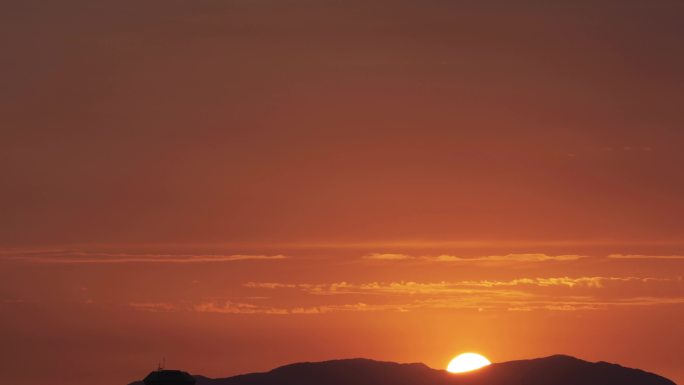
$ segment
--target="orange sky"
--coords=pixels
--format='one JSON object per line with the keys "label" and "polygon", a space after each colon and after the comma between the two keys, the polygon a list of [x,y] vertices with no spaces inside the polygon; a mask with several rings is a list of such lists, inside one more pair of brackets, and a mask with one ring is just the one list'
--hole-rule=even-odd
{"label": "orange sky", "polygon": [[57,384],[125,383],[142,377],[165,355],[170,366],[215,377],[268,368],[288,362],[359,356],[396,361],[419,361],[441,368],[457,353],[471,349],[499,361],[562,353],[647,369],[683,382],[684,298],[684,177],[682,173],[684,57],[684,6],[674,1],[340,1],[68,1],[51,4],[31,0],[0,5],[1,56],[0,126],[0,289],[1,371],[14,385]]}

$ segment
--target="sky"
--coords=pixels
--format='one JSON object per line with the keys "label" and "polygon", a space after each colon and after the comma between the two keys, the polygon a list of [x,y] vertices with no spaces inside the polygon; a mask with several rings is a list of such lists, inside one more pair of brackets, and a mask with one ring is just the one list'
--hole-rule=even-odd
{"label": "sky", "polygon": [[684,235],[684,134],[681,101],[684,97],[684,3],[677,1],[557,1],[253,0],[0,1],[0,320],[0,371],[11,384],[123,384],[142,378],[165,356],[167,366],[215,377],[264,370],[292,362],[357,357],[424,363],[440,369],[457,353],[476,350],[496,362],[562,353],[645,369],[684,383]]}

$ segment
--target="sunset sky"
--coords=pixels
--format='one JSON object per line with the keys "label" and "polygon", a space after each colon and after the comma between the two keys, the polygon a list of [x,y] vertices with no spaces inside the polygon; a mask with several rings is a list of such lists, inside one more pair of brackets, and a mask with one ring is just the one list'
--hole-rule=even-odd
{"label": "sunset sky", "polygon": [[0,297],[0,372],[9,385],[121,385],[143,378],[165,356],[168,367],[215,377],[264,370],[290,362],[356,357],[427,364],[440,369],[457,353],[476,350],[496,362],[562,353],[645,369],[684,383],[684,77],[684,2],[672,0],[453,0],[244,0],[50,1],[0,1]]}

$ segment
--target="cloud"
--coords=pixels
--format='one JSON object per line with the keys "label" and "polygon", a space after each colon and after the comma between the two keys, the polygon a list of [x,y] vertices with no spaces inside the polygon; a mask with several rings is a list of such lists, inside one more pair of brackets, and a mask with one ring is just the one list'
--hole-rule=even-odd
{"label": "cloud", "polygon": [[558,305],[548,305],[544,306],[544,309],[548,310],[559,311],[568,311],[589,310],[596,310],[600,309],[599,307],[591,305],[581,305],[581,306],[566,304],[560,304]]}
{"label": "cloud", "polygon": [[409,255],[404,254],[382,253],[372,253],[374,254],[367,255],[363,257],[364,259],[377,260],[403,260],[414,259],[416,258]]}
{"label": "cloud", "polygon": [[[324,305],[301,307],[297,306],[291,307],[274,307],[262,306],[245,303],[234,303],[229,301],[222,304],[218,304],[214,302],[203,303],[195,306],[193,310],[199,312],[231,314],[256,314],[279,315],[311,315],[344,312],[376,312],[383,311],[406,312],[417,309],[457,307],[453,302],[447,306],[441,304],[416,301],[410,303],[398,304],[371,304],[360,302],[347,304],[329,305]],[[474,307],[471,305],[458,307]]]}
{"label": "cloud", "polygon": [[169,303],[137,303],[129,303],[128,306],[138,310],[146,311],[151,312],[171,312],[179,310],[179,306]]}
{"label": "cloud", "polygon": [[588,257],[580,255],[549,255],[538,253],[526,253],[524,254],[510,254],[498,256],[498,255],[475,257],[470,258],[450,255],[440,255],[432,257],[427,256],[418,258],[432,261],[441,262],[476,262],[480,261],[495,262],[532,262],[555,261],[573,261]]}
{"label": "cloud", "polygon": [[238,303],[227,301],[225,303],[219,304],[211,302],[202,303],[194,306],[194,310],[198,312],[220,313],[231,314],[288,314],[288,309],[262,306],[246,303]]}
{"label": "cloud", "polygon": [[249,288],[270,289],[297,289],[312,294],[324,295],[339,294],[452,294],[456,293],[469,294],[480,292],[491,292],[491,288],[524,286],[547,287],[555,286],[572,288],[576,287],[597,288],[603,288],[607,283],[630,282],[642,283],[659,282],[668,282],[676,279],[670,278],[638,277],[609,277],[596,276],[592,277],[560,277],[538,278],[521,278],[509,280],[476,280],[425,282],[404,281],[390,282],[373,282],[356,284],[343,281],[323,284],[262,282],[248,282],[242,285]]}
{"label": "cloud", "polygon": [[643,296],[641,297],[635,297],[623,299],[618,301],[610,302],[605,302],[604,305],[627,306],[644,306],[661,305],[684,304],[684,297],[651,297]]}
{"label": "cloud", "polygon": [[[203,313],[283,315],[304,315],[346,312],[374,312],[385,311],[406,312],[428,310],[502,311],[516,312],[547,311],[561,312],[602,310],[619,307],[636,307],[684,304],[680,288],[681,278],[583,276],[573,277],[523,278],[507,280],[465,280],[461,281],[421,282],[406,281],[353,283],[343,281],[323,284],[266,282],[248,282],[242,285],[247,288],[271,290],[297,290],[309,295],[305,307],[290,295],[286,296],[288,305],[270,305],[271,297],[260,297],[259,303],[243,302],[230,299],[211,299],[193,304],[183,303],[177,305],[166,303],[130,303],[131,307],[143,311],[159,312],[168,311],[189,311]],[[676,296],[662,296],[644,295],[643,286],[630,286],[630,294],[626,294],[623,285],[612,288],[617,290],[603,290],[610,284],[629,284],[649,285],[655,282],[669,282],[676,285]],[[347,295],[335,298],[350,298],[344,303],[333,303],[331,295]],[[563,290],[544,290],[550,287],[556,287]],[[358,295],[367,295],[360,302]],[[657,287],[655,293],[661,293],[661,287]],[[323,303],[315,304],[316,298]],[[585,290],[576,291],[577,287]]]}
{"label": "cloud", "polygon": [[0,256],[13,255],[22,255],[43,254],[66,253],[70,251],[66,249],[56,248],[0,248]]}
{"label": "cloud", "polygon": [[116,264],[139,263],[162,263],[175,264],[229,262],[251,260],[280,260],[289,258],[283,255],[244,255],[240,254],[230,255],[202,254],[141,254],[117,253],[74,252],[70,252],[64,255],[34,256],[11,256],[5,258],[35,263],[54,264]]}
{"label": "cloud", "polygon": [[629,297],[615,300],[599,300],[592,298],[586,298],[577,300],[565,299],[560,299],[553,301],[544,301],[532,302],[523,306],[513,307],[509,307],[507,311],[524,311],[541,310],[564,311],[597,310],[604,310],[616,307],[634,307],[684,304],[684,297]]}
{"label": "cloud", "polygon": [[635,259],[656,260],[684,260],[684,255],[630,255],[616,254],[612,254],[607,256],[607,258],[614,259]]}
{"label": "cloud", "polygon": [[498,298],[494,296],[483,296],[477,297],[465,296],[452,298],[435,298],[421,299],[400,303],[375,303],[357,302],[342,304],[326,304],[311,306],[277,306],[259,305],[251,303],[227,301],[220,302],[214,301],[203,302],[193,305],[178,305],[167,303],[132,303],[128,305],[136,310],[154,312],[167,312],[186,311],[202,313],[213,313],[243,315],[310,315],[345,312],[408,312],[422,310],[453,310],[526,312],[537,311],[557,311],[561,312],[605,310],[616,307],[624,307],[670,305],[679,305],[684,304],[684,297],[632,297],[609,301],[596,299],[592,297],[577,297],[545,298],[538,296],[534,296],[527,298]]}
{"label": "cloud", "polygon": [[268,247],[272,248],[303,249],[359,249],[363,250],[376,249],[391,249],[396,250],[419,249],[423,250],[430,249],[470,249],[474,250],[491,247],[504,248],[513,248],[517,249],[524,248],[573,247],[588,247],[597,246],[614,247],[637,246],[684,246],[684,240],[680,239],[664,240],[638,240],[622,241],[587,239],[561,240],[510,240],[490,239],[468,240],[448,240],[405,240],[399,241],[395,240],[328,242],[292,242],[265,244],[219,244],[214,246],[229,247],[251,247],[261,248]]}
{"label": "cloud", "polygon": [[528,306],[518,306],[516,307],[509,307],[505,310],[509,311],[524,312],[528,312],[534,310],[532,307]]}
{"label": "cloud", "polygon": [[245,287],[254,288],[274,289],[291,288],[300,288],[306,286],[312,286],[305,284],[292,284],[272,282],[248,282],[242,285]]}
{"label": "cloud", "polygon": [[[499,263],[561,261],[574,261],[590,257],[587,256],[574,254],[550,255],[541,253],[525,253],[468,257],[447,254],[435,255],[424,255],[416,256],[398,253],[373,253],[361,257],[366,260],[391,261],[414,261],[437,262],[460,262],[464,263],[468,262]],[[684,255],[652,255],[624,254],[610,254],[605,258],[612,259],[632,259],[661,260],[684,260]]]}
{"label": "cloud", "polygon": [[430,256],[431,255],[417,256],[413,256],[405,254],[389,253],[375,253],[363,256],[363,259],[372,260],[397,261],[408,260],[412,260],[434,262],[533,262],[556,261],[573,261],[588,257],[586,256],[570,254],[566,255],[550,255],[539,253],[524,253],[518,254],[496,255],[473,257],[466,257],[446,254]]}
{"label": "cloud", "polygon": [[638,282],[645,283],[659,281],[671,281],[671,278],[633,277],[607,277],[595,276],[593,277],[578,277],[574,278],[568,277],[536,278],[524,278],[505,281],[488,280],[472,281],[461,281],[460,285],[468,285],[489,287],[504,286],[510,286],[529,285],[543,287],[555,286],[578,287],[588,287],[599,288],[603,287],[606,282]]}
{"label": "cloud", "polygon": [[[554,277],[520,278],[508,280],[475,280],[424,282],[407,281],[352,283],[345,281],[319,284],[305,283],[249,282],[242,285],[249,288],[273,290],[297,290],[312,296],[344,295],[348,296],[373,295],[371,302],[381,302],[373,304],[362,301],[367,306],[359,308],[353,304],[343,305],[323,305],[297,309],[299,313],[320,313],[340,311],[381,311],[385,310],[408,311],[423,309],[453,309],[487,311],[578,311],[599,310],[620,307],[675,305],[684,303],[684,297],[665,297],[637,295],[633,293],[644,293],[648,285],[659,282],[667,282],[677,285],[681,285],[681,278],[665,278],[625,276],[582,276],[578,277]],[[221,307],[221,311],[246,313],[252,310]],[[275,312],[272,308],[258,306],[255,312],[264,313]],[[297,313],[291,308],[277,308],[277,312],[285,314]],[[663,286],[649,287],[649,291],[656,289],[660,293]],[[630,295],[626,294],[624,284],[629,284]],[[560,289],[551,291],[544,289],[554,287]],[[678,288],[673,293],[682,293]],[[569,290],[582,295],[571,294]]]}
{"label": "cloud", "polygon": [[208,302],[199,304],[194,306],[193,310],[198,312],[207,313],[240,314],[257,314],[280,315],[305,314],[321,314],[337,312],[353,312],[386,311],[391,310],[398,311],[408,311],[400,305],[386,305],[388,304],[373,305],[360,302],[351,304],[310,306],[308,307],[273,307],[256,305],[248,303],[238,303],[227,301],[224,303]]}

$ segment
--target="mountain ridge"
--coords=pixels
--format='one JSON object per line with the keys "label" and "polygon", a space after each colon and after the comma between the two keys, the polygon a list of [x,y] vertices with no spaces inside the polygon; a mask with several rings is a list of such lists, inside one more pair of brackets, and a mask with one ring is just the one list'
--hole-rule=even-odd
{"label": "mountain ridge", "polygon": [[[438,369],[431,368],[423,363],[400,363],[362,358],[340,359],[315,362],[298,362],[277,367],[269,371],[243,374],[224,378],[211,378],[195,375],[196,385],[677,385],[672,381],[656,374],[603,361],[591,362],[567,355],[558,354],[552,356],[495,363],[473,372],[454,374]],[[134,382],[128,385],[142,385],[142,382]]]}

